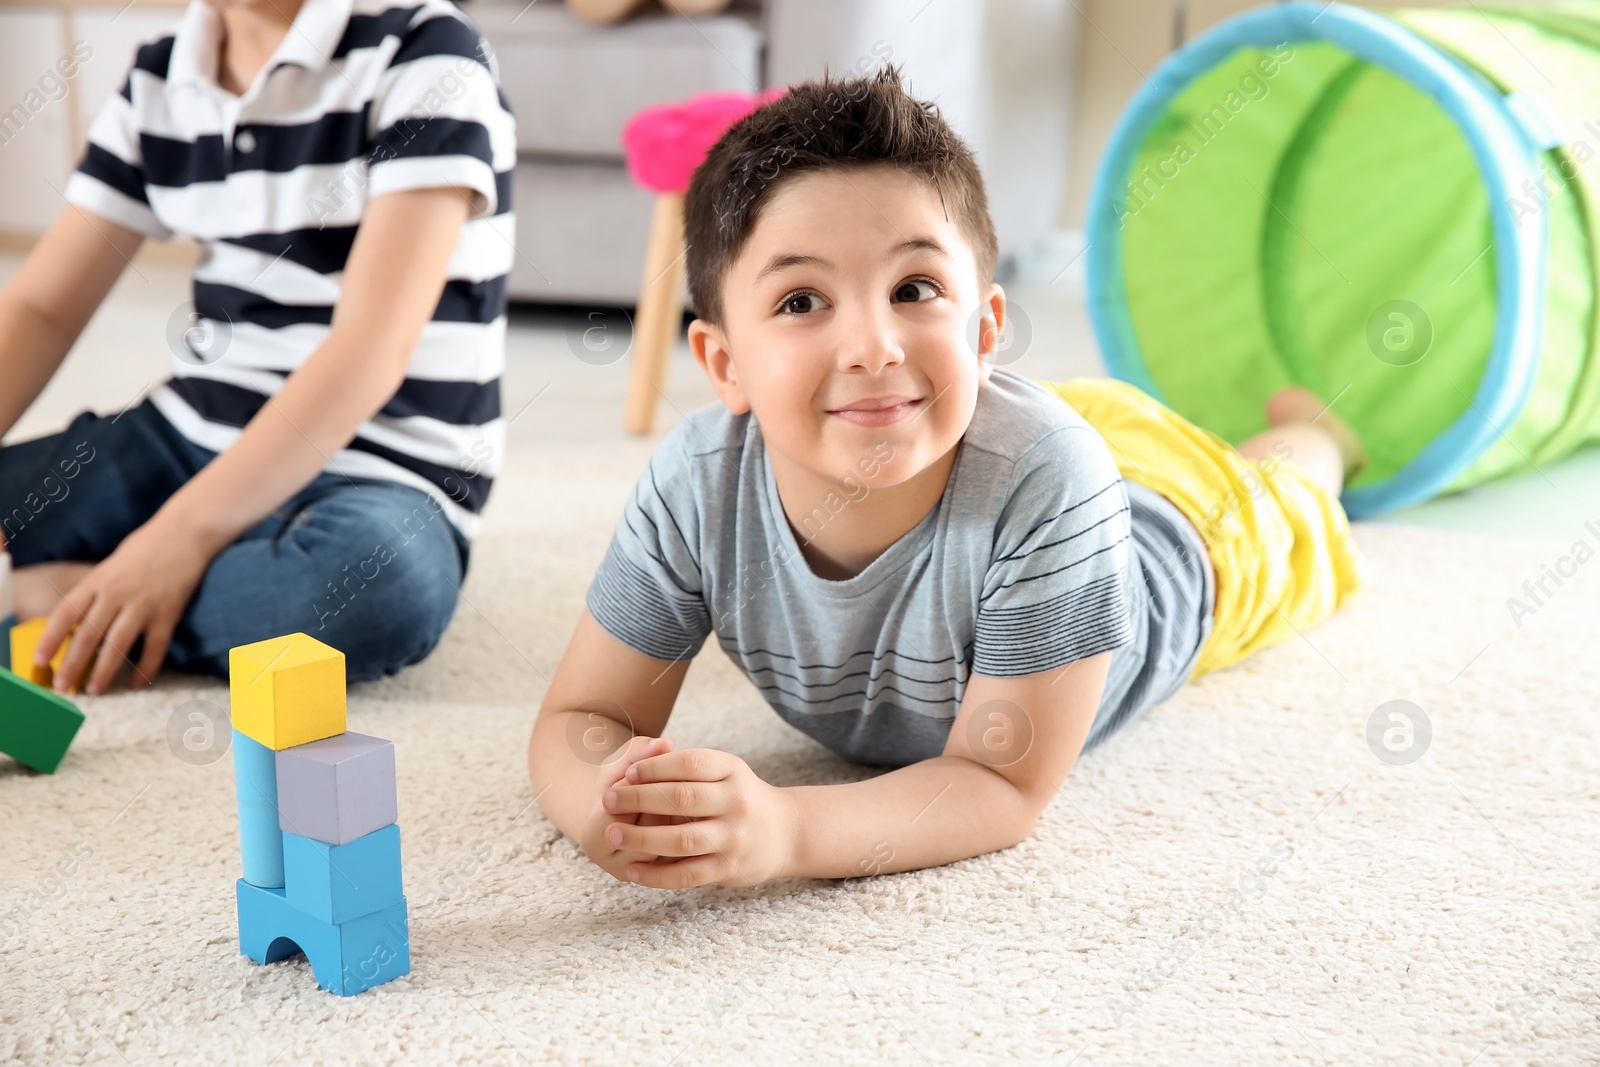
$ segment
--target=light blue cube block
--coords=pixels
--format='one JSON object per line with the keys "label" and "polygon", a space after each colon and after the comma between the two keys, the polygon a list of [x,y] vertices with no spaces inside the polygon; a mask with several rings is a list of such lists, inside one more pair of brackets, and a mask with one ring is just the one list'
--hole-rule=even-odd
{"label": "light blue cube block", "polygon": [[304,952],[319,986],[338,995],[350,996],[410,972],[409,936],[406,903],[403,897],[391,906],[338,925],[325,922],[289,904],[283,889],[256,887],[242,879],[235,883],[241,952],[259,964],[268,964]]}
{"label": "light blue cube block", "polygon": [[245,881],[261,887],[281,887],[285,885],[283,836],[279,823],[275,752],[234,728],[232,732],[232,750],[234,762],[243,874]]}
{"label": "light blue cube block", "polygon": [[337,924],[390,907],[402,899],[400,836],[398,825],[392,824],[339,846],[291,833],[283,833],[283,847],[287,903],[325,922]]}

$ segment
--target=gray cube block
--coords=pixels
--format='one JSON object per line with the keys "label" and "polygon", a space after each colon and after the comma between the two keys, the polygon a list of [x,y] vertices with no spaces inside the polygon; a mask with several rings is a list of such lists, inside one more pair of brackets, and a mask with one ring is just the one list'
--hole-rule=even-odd
{"label": "gray cube block", "polygon": [[339,846],[397,821],[396,763],[393,742],[351,731],[332,737],[277,751],[276,760],[280,826],[284,831]]}

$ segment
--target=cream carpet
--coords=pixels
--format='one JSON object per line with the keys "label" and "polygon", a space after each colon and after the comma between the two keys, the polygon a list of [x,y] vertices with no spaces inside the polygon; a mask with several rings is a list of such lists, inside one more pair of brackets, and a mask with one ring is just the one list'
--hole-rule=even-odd
{"label": "cream carpet", "polygon": [[[1594,565],[1516,629],[1504,604],[1563,547],[1490,541],[1396,526],[1358,529],[1375,580],[1369,592],[1335,621],[1185,690],[1085,760],[1025,845],[942,868],[845,882],[787,881],[747,890],[654,891],[612,881],[532,807],[522,754],[532,717],[645,446],[513,456],[451,632],[432,658],[398,677],[351,690],[350,727],[396,739],[414,967],[410,976],[350,1000],[319,992],[303,959],[259,968],[238,955],[231,888],[238,871],[230,758],[199,767],[177,759],[165,738],[170,720],[188,700],[226,701],[222,685],[170,677],[153,692],[84,700],[90,719],[57,776],[39,777],[0,760],[0,1062],[207,1063],[1013,1063],[1592,1063],[1600,1059],[1595,993],[1600,947],[1594,815],[1600,787]],[[865,774],[786,727],[714,650],[697,664],[669,732],[680,745],[730,749],[775,784],[847,781]],[[1365,735],[1371,712],[1393,698],[1416,702],[1431,722],[1431,744],[1408,766],[1379,760]]]}

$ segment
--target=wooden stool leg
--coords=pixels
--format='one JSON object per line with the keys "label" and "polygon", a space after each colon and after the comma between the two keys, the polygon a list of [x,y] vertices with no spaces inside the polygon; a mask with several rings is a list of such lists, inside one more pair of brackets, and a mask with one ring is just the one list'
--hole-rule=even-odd
{"label": "wooden stool leg", "polygon": [[633,356],[624,420],[627,431],[644,435],[652,430],[660,390],[664,384],[668,362],[680,330],[682,311],[681,289],[684,275],[683,202],[682,194],[660,194],[657,198],[634,325]]}

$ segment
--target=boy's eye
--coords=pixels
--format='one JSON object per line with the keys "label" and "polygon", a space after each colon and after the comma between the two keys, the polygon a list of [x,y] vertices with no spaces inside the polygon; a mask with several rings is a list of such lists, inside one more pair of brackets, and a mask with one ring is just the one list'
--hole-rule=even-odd
{"label": "boy's eye", "polygon": [[821,297],[817,294],[806,291],[791,293],[781,301],[779,307],[780,312],[787,314],[800,315],[808,314],[821,309],[824,305]]}
{"label": "boy's eye", "polygon": [[943,291],[938,284],[928,279],[913,279],[901,283],[895,291],[895,301],[900,302],[920,302],[933,299]]}

